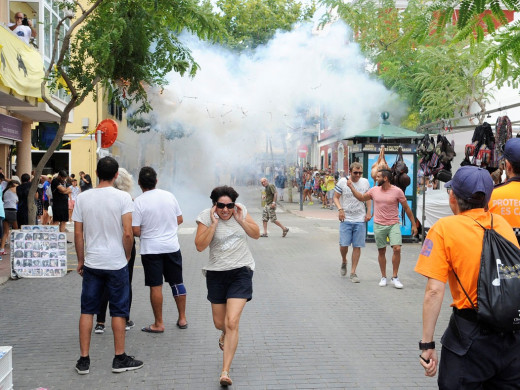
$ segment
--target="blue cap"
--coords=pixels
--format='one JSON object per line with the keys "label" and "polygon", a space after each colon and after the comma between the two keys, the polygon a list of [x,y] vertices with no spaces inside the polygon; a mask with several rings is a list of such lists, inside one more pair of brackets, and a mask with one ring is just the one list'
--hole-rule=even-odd
{"label": "blue cap", "polygon": [[520,138],[510,138],[506,143],[504,147],[504,149],[503,156],[509,161],[513,163],[520,163]]}
{"label": "blue cap", "polygon": [[494,187],[494,183],[489,172],[485,169],[474,166],[468,165],[459,168],[451,180],[445,184],[445,188],[451,188],[457,197],[471,203],[479,202],[481,201],[472,196],[479,192],[485,193],[485,203],[488,203]]}

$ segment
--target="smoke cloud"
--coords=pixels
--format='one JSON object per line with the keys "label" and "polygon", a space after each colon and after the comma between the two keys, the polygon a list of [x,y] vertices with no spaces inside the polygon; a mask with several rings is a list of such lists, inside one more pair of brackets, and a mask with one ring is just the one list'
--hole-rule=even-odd
{"label": "smoke cloud", "polygon": [[141,163],[153,166],[158,170],[160,187],[171,190],[179,199],[184,212],[191,207],[194,214],[209,204],[209,195],[212,188],[219,184],[232,184],[233,176],[242,181],[259,179],[261,159],[266,151],[283,156],[287,164],[296,162],[297,146],[310,141],[312,134],[317,134],[319,123],[337,131],[344,138],[377,126],[380,111],[391,111],[393,120],[404,113],[404,109],[396,97],[381,84],[368,76],[365,71],[367,64],[355,43],[349,41],[349,31],[345,24],[338,22],[317,33],[310,24],[300,26],[291,32],[278,33],[267,45],[257,48],[254,53],[238,55],[216,45],[208,44],[188,35],[182,36],[182,40],[191,50],[201,68],[194,78],[181,77],[176,73],[170,73],[168,86],[163,90],[150,90],[150,98],[154,111],[145,118],[154,130],[142,135],[142,148]]}

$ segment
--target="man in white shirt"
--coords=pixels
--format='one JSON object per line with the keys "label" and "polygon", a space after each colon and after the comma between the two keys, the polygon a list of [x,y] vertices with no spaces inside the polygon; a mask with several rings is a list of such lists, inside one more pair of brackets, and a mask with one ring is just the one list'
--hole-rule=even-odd
{"label": "man in white shirt", "polygon": [[[336,185],[334,189],[334,203],[338,209],[340,225],[340,251],[342,258],[341,275],[345,276],[347,272],[347,255],[349,246],[353,245],[350,279],[353,283],[359,283],[359,279],[356,274],[356,269],[360,258],[361,248],[365,246],[366,232],[366,222],[370,220],[372,207],[371,200],[364,202],[357,200],[347,185],[347,178],[341,178]],[[367,178],[362,178],[363,168],[360,163],[355,162],[350,165],[350,178],[357,191],[363,194],[369,190],[370,186]]]}
{"label": "man in white shirt", "polygon": [[22,12],[17,12],[15,15],[15,23],[9,23],[8,27],[21,39],[28,44],[30,43],[30,37],[36,37],[37,33],[35,29],[34,29],[32,25],[32,21],[27,18]]}
{"label": "man in white shirt", "polygon": [[144,193],[137,197],[134,202],[135,207],[132,223],[133,235],[140,237],[140,251],[145,277],[145,285],[150,287],[150,299],[155,320],[153,324],[142,328],[142,332],[153,333],[163,333],[165,328],[162,315],[163,297],[162,291],[163,279],[170,284],[177,307],[178,313],[177,327],[185,330],[188,326],[185,313],[186,301],[186,289],[183,283],[182,270],[182,258],[177,233],[178,227],[183,221],[182,212],[174,195],[169,192],[155,188],[157,183],[157,175],[154,169],[150,167],[143,167],[139,174],[138,183]]}
{"label": "man in white shirt", "polygon": [[132,218],[133,204],[130,195],[113,187],[113,183],[117,177],[119,165],[113,157],[104,157],[97,163],[97,173],[99,184],[95,190],[85,192],[78,195],[73,213],[75,246],[78,260],[77,272],[83,277],[81,300],[81,313],[79,325],[81,358],[77,361],[76,369],[79,374],[88,374],[90,365],[89,350],[93,324],[93,315],[99,313],[99,306],[104,290],[108,291],[114,338],[115,355],[111,371],[117,373],[142,368],[143,362],[125,354],[125,337],[126,319],[129,313],[129,276],[127,263],[130,257],[133,243],[132,226]]}

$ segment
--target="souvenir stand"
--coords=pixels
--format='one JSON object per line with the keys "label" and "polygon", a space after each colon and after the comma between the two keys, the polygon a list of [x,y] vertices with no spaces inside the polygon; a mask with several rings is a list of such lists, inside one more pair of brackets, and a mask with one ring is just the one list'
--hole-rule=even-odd
{"label": "souvenir stand", "polygon": [[[362,163],[363,167],[363,177],[368,179],[371,187],[375,185],[373,178],[371,176],[371,168],[378,159],[382,146],[384,146],[384,152],[386,161],[391,169],[397,157],[399,148],[401,148],[404,160],[408,168],[408,175],[412,181],[405,191],[405,195],[409,204],[413,214],[415,214],[417,199],[417,158],[416,154],[417,146],[416,140],[424,137],[424,135],[386,123],[385,122],[373,129],[359,133],[353,137],[345,139],[354,142],[349,148],[349,163],[356,162]],[[411,223],[407,216],[402,212],[402,207],[399,205],[399,215],[404,214],[404,219],[401,220],[401,232],[403,237],[403,241],[408,242],[413,241],[411,230]],[[374,241],[374,223],[372,218],[367,225],[367,241]]]}

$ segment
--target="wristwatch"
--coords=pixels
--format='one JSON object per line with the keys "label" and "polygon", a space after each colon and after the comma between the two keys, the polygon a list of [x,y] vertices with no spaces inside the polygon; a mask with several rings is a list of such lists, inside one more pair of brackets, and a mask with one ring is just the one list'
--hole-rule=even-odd
{"label": "wristwatch", "polygon": [[345,209],[342,208],[338,209],[338,211],[345,211],[343,210]]}
{"label": "wristwatch", "polygon": [[430,342],[426,343],[424,343],[421,341],[419,341],[419,349],[425,351],[423,350],[435,349],[435,341]]}

